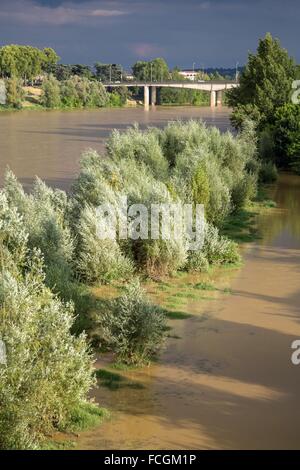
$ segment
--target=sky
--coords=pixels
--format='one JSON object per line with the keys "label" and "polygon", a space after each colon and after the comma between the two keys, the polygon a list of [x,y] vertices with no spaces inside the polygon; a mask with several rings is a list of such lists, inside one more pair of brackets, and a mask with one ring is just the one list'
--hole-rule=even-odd
{"label": "sky", "polygon": [[107,63],[120,63],[127,68],[138,60],[147,60],[157,57],[164,57],[172,68],[176,65],[187,68],[192,68],[194,62],[196,68],[221,66],[234,68],[238,61],[241,66],[246,62],[249,51],[255,52],[259,38],[270,32],[281,40],[283,46],[300,62],[300,31],[299,27],[300,9],[300,0],[218,0],[0,0],[0,45],[9,44],[27,44],[39,47],[54,47],[64,63],[83,63],[92,65],[96,61]]}

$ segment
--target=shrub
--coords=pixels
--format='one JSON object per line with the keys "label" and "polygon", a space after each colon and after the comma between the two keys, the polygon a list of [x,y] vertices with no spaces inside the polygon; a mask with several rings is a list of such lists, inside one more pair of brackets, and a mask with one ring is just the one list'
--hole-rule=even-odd
{"label": "shrub", "polygon": [[21,81],[20,79],[14,77],[9,79],[6,82],[6,104],[13,107],[17,109],[21,109],[22,107],[22,101],[24,97],[24,94]]}
{"label": "shrub", "polygon": [[240,262],[240,256],[238,252],[238,247],[236,243],[230,240],[223,236],[219,235],[219,232],[217,228],[210,224],[206,224],[204,245],[202,250],[205,257],[208,261],[210,265],[231,264],[235,264]]}
{"label": "shrub", "polygon": [[164,313],[161,308],[151,304],[146,297],[138,282],[133,282],[127,286],[123,295],[116,299],[111,301],[109,310],[105,312],[98,318],[98,322],[101,332],[102,341],[112,349],[116,355],[117,360],[129,364],[143,364],[148,362],[158,350],[161,346],[166,334],[166,318]]}
{"label": "shrub", "polygon": [[80,100],[74,81],[71,77],[70,79],[63,82],[62,82],[60,90],[62,104],[67,107],[76,107],[80,105]]}
{"label": "shrub", "polygon": [[277,180],[278,176],[278,172],[276,166],[273,162],[269,161],[265,162],[264,161],[261,165],[259,174],[259,178],[262,183],[266,183],[266,184],[275,182]]}
{"label": "shrub", "polygon": [[193,177],[191,187],[192,185],[193,201],[196,204],[202,204],[206,207],[208,204],[210,196],[210,187],[208,178],[206,173],[203,167],[199,166],[196,171]]}
{"label": "shrub", "polygon": [[0,367],[0,449],[19,449],[36,448],[45,435],[67,425],[74,409],[85,402],[87,393],[93,383],[92,374],[92,363],[84,334],[76,337],[69,332],[74,320],[72,304],[63,304],[44,284],[45,278],[40,251],[29,251],[27,245],[27,236],[22,218],[13,207],[10,207],[4,193],[0,193],[0,272],[0,337],[6,347],[7,364]]}
{"label": "shrub", "polygon": [[60,85],[58,81],[54,76],[51,75],[43,81],[42,90],[42,104],[47,108],[55,108],[59,107],[61,103],[60,92]]}
{"label": "shrub", "polygon": [[275,159],[275,143],[274,138],[273,131],[270,126],[269,126],[262,130],[259,134],[259,139],[258,146],[259,154],[260,158],[264,161],[271,161]]}
{"label": "shrub", "polygon": [[246,173],[243,178],[243,179],[238,182],[232,191],[232,203],[235,211],[242,209],[248,202],[255,198],[257,191],[257,176],[251,173]]}
{"label": "shrub", "polygon": [[209,269],[209,263],[205,255],[202,251],[193,251],[189,253],[189,254],[187,263],[185,267],[187,271],[196,272],[207,272]]}
{"label": "shrub", "polygon": [[194,149],[200,146],[205,138],[206,132],[206,128],[204,123],[200,121],[194,121],[192,120],[187,123],[179,122],[181,121],[170,122],[159,135],[160,142],[163,152],[171,167],[174,167],[177,159],[180,154],[188,149]]}
{"label": "shrub", "polygon": [[123,255],[116,240],[110,239],[100,239],[97,233],[97,215],[94,208],[86,207],[82,212],[78,227],[78,235],[79,239],[77,251],[76,269],[82,280],[91,283],[100,282],[105,283],[118,278],[127,278],[133,271],[133,266],[130,260]]}
{"label": "shrub", "polygon": [[156,133],[150,130],[146,132],[141,132],[137,126],[128,129],[126,133],[121,133],[118,131],[113,131],[108,141],[107,146],[108,153],[112,159],[118,162],[122,159],[132,159],[137,161],[146,165],[151,169],[153,173],[158,179],[162,180],[167,176],[168,164],[162,153]]}

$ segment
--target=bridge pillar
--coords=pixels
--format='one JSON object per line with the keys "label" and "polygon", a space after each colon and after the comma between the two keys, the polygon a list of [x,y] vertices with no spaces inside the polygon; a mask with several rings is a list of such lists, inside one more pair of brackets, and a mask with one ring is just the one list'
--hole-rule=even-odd
{"label": "bridge pillar", "polygon": [[212,90],[211,89],[210,98],[210,106],[212,107],[216,107],[217,101],[217,95],[216,91]]}
{"label": "bridge pillar", "polygon": [[222,106],[222,90],[218,90],[220,91],[217,91],[216,96],[216,105],[218,106]]}
{"label": "bridge pillar", "polygon": [[144,85],[144,107],[149,107],[149,87],[148,85]]}
{"label": "bridge pillar", "polygon": [[153,86],[151,86],[151,105],[156,105],[157,99],[157,87]]}

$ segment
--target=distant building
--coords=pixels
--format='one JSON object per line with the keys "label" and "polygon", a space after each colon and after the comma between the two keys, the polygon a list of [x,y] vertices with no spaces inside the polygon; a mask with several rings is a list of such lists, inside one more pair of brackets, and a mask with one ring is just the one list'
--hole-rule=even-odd
{"label": "distant building", "polygon": [[124,76],[125,80],[129,81],[133,81],[134,79],[134,77],[132,73],[130,72],[125,71],[124,74]]}
{"label": "distant building", "polygon": [[178,72],[180,75],[186,79],[193,81],[195,81],[197,77],[202,71],[199,69],[183,69]]}

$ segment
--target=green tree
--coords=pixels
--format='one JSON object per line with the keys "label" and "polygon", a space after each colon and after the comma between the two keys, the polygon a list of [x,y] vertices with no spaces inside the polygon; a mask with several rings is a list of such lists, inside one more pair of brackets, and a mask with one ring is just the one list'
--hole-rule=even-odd
{"label": "green tree", "polygon": [[44,60],[42,66],[43,71],[47,72],[48,73],[52,73],[55,69],[55,67],[60,59],[60,58],[54,50],[55,49],[49,48],[44,48],[43,51],[44,56]]}
{"label": "green tree", "polygon": [[121,65],[117,64],[105,64],[98,62],[95,63],[95,67],[96,75],[97,79],[103,82],[107,82],[111,81],[114,82],[121,81],[122,79],[122,69]]}
{"label": "green tree", "polygon": [[259,125],[262,129],[266,123],[272,123],[274,114],[277,108],[288,102],[290,96],[292,83],[296,75],[296,68],[293,59],[289,56],[287,51],[281,47],[279,40],[274,39],[269,32],[264,39],[260,40],[256,54],[249,53],[248,63],[243,70],[240,77],[240,86],[232,90],[228,93],[229,105],[234,108],[233,117],[234,124],[237,125],[245,118],[249,119],[250,116],[260,117]]}
{"label": "green tree", "polygon": [[164,59],[160,58],[157,58],[153,60],[148,62],[143,61],[139,61],[132,67],[134,76],[137,80],[154,81],[170,80],[170,75],[168,66]]}
{"label": "green tree", "polygon": [[300,105],[289,103],[276,110],[273,131],[277,158],[277,162],[284,167],[289,166],[300,174]]}

